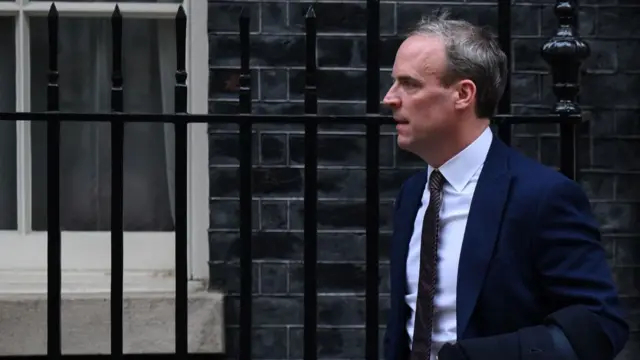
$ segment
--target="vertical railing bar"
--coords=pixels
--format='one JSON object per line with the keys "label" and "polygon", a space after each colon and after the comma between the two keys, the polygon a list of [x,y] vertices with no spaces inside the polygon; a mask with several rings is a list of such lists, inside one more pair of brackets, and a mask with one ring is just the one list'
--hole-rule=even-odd
{"label": "vertical railing bar", "polygon": [[[504,91],[499,103],[497,111],[500,114],[511,114],[511,83],[512,55],[511,32],[512,23],[511,0],[498,0],[498,40],[501,48],[506,55],[508,72]],[[498,137],[509,146],[512,142],[512,125],[507,121],[503,121],[498,124]]]}
{"label": "vertical railing bar", "polygon": [[560,124],[560,149],[561,153],[560,170],[564,175],[578,181],[577,156],[577,131],[579,124],[569,116],[581,115],[581,110],[577,100],[579,89],[581,65],[590,54],[590,49],[587,43],[581,40],[578,33],[579,25],[577,19],[579,4],[578,0],[556,0],[555,13],[558,20],[558,27],[556,33],[542,46],[541,53],[545,61],[549,64],[553,82],[553,91],[557,99],[553,111],[562,117]]}
{"label": "vertical railing bar", "polygon": [[[188,275],[187,258],[188,254],[187,231],[187,179],[188,175],[187,160],[187,122],[185,118],[179,118],[174,121],[175,143],[175,202],[175,264],[176,268],[175,279],[176,284],[175,313],[175,344],[176,356],[181,359],[186,359],[188,355],[188,300],[187,296],[188,282]],[[174,110],[175,114],[187,114],[187,97],[188,91],[186,82],[187,78],[186,65],[186,26],[187,18],[183,6],[180,6],[175,17],[176,52],[177,62],[175,77]]]}
{"label": "vertical railing bar", "polygon": [[[318,195],[317,172],[318,122],[314,119],[309,119],[305,124],[305,133],[304,137],[305,151],[304,174],[304,360],[313,360],[317,359],[317,227],[317,199]],[[305,76],[305,114],[317,114],[318,106],[318,101],[316,84],[317,80],[316,45],[317,40],[316,15],[312,6],[310,6],[305,16],[306,49],[305,54],[306,61]]]}
{"label": "vertical railing bar", "polygon": [[[372,121],[366,125],[366,307],[365,360],[378,360],[379,356],[379,284],[379,208],[380,204],[379,185],[380,125],[377,121]],[[378,0],[367,0],[367,87],[366,110],[368,114],[378,114],[380,106],[379,92],[380,88],[380,53],[379,49],[380,35],[380,5]]]}
{"label": "vertical railing bar", "polygon": [[[50,118],[47,122],[47,233],[48,237],[47,246],[47,256],[48,260],[47,271],[47,354],[48,358],[61,358],[61,245],[60,212],[60,120]],[[48,16],[49,67],[47,91],[47,111],[52,112],[59,111],[58,33],[59,15],[56,6],[52,3]]]}
{"label": "vertical railing bar", "polygon": [[[124,230],[123,223],[123,175],[124,149],[124,122],[118,117],[113,117],[111,123],[111,161],[112,171],[111,220],[111,345],[111,357],[121,358],[123,353],[123,258],[124,254],[123,245],[123,234]],[[111,19],[112,31],[112,74],[111,109],[112,113],[123,113],[122,48],[122,16],[118,5],[116,5]]]}
{"label": "vertical railing bar", "polygon": [[[252,123],[244,120],[240,125],[240,164],[240,240],[241,244],[240,265],[241,276],[240,295],[240,321],[239,356],[240,360],[250,360],[252,355],[252,345],[251,341],[252,329],[252,206]],[[250,10],[244,7],[239,19],[241,56],[241,65],[239,81],[239,109],[240,113],[248,114],[252,113],[251,94],[250,54]]]}

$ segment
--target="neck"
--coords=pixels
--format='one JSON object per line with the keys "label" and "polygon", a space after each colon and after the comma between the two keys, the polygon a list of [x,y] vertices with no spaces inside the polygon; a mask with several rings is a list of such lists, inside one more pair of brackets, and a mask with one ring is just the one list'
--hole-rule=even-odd
{"label": "neck", "polygon": [[419,156],[429,165],[435,168],[439,168],[440,167],[467,147],[472,143],[483,133],[490,123],[488,119],[474,119],[473,122],[474,126],[470,126],[462,131],[457,131],[450,135],[453,136],[443,136],[441,140],[424,149],[421,153],[417,154]]}

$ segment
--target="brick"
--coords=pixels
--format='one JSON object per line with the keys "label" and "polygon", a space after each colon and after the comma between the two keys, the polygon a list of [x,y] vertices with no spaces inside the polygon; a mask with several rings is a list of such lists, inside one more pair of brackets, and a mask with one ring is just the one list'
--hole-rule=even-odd
{"label": "brick", "polygon": [[268,327],[270,328],[257,328],[252,331],[252,359],[264,359],[285,358],[288,350],[287,345],[287,329],[283,327],[275,328]]}
{"label": "brick", "polygon": [[445,6],[440,6],[433,4],[411,3],[398,2],[397,9],[397,17],[402,20],[398,22],[398,33],[406,33],[413,29],[414,25],[419,21],[421,17],[430,15],[438,10],[447,9],[452,16],[466,20],[474,24],[489,27],[496,31],[498,26],[497,6],[493,5],[479,4],[475,4],[471,5],[459,3],[453,4],[442,4]]}
{"label": "brick", "polygon": [[540,102],[540,93],[538,89],[540,88],[540,77],[536,74],[524,73],[514,73],[511,77],[511,99],[513,103],[518,103],[528,104]]}
{"label": "brick", "polygon": [[640,297],[628,297],[621,299],[622,304],[629,314],[627,318],[628,324],[629,322],[630,330],[634,333],[640,333]]}
{"label": "brick", "polygon": [[625,136],[630,135],[640,135],[640,111],[636,110],[630,110],[622,109],[615,112],[615,124],[616,134]]}
{"label": "brick", "polygon": [[607,260],[610,265],[615,265],[616,242],[619,237],[617,235],[605,234],[601,236],[601,243],[605,251],[605,255]]}
{"label": "brick", "polygon": [[[318,293],[363,293],[365,289],[366,273],[364,264],[348,263],[317,263],[317,277]],[[291,266],[290,281],[290,289],[291,293],[304,293],[304,266],[300,264],[296,264]]]}
{"label": "brick", "polygon": [[249,15],[251,20],[250,25],[250,29],[253,33],[259,31],[259,4],[247,2],[231,3],[226,2],[222,3],[213,2],[209,2],[208,7],[208,18],[212,19],[208,25],[208,30],[210,33],[223,32],[239,32],[239,18],[244,8],[245,10],[244,16]]}
{"label": "brick", "polygon": [[[325,135],[321,135],[318,139],[318,166],[359,166],[364,167],[366,163],[366,138],[363,136],[351,135]],[[289,136],[290,157],[291,164],[304,164],[305,150],[304,135],[293,135]],[[392,166],[393,160],[391,150],[394,146],[395,140],[392,136],[383,135],[379,140],[379,160],[380,166]]]}
{"label": "brick", "polygon": [[357,68],[366,67],[366,61],[367,57],[366,48],[366,37],[326,37],[322,36],[317,39],[317,65],[320,67],[346,67]]}
{"label": "brick", "polygon": [[636,297],[640,296],[640,290],[637,285],[640,280],[640,267],[615,267],[614,270],[614,278],[617,284],[619,292],[622,296]]}
{"label": "brick", "polygon": [[[209,96],[213,99],[238,99],[239,80],[240,72],[238,68],[211,68],[209,74]],[[252,99],[256,100],[259,99],[259,82],[258,71],[252,70],[250,75],[252,92]]]}
{"label": "brick", "polygon": [[[312,5],[316,15],[317,27],[318,33],[366,33],[367,17],[366,4],[350,2],[339,3],[307,2],[289,2],[289,10],[290,22],[297,31],[304,31],[305,17],[309,7]],[[395,4],[389,3],[380,3],[380,34],[391,34],[395,32],[394,19],[393,17]]]}
{"label": "brick", "polygon": [[[305,39],[303,35],[252,35],[250,38],[250,46],[251,66],[304,66],[305,58]],[[211,37],[209,42],[211,57],[210,65],[214,66],[229,67],[240,67],[240,37],[236,34],[231,35],[216,35]]]}
{"label": "brick", "polygon": [[288,10],[286,2],[261,2],[261,32],[264,33],[282,33],[291,32],[292,30],[289,26],[287,15]]}
{"label": "brick", "polygon": [[632,266],[637,265],[640,261],[640,236],[634,236],[630,237],[621,237],[616,240],[615,257],[616,265],[621,266]]}
{"label": "brick", "polygon": [[589,135],[594,138],[603,138],[611,136],[615,136],[616,131],[615,112],[610,110],[600,109],[591,109],[583,111],[583,115],[585,119],[589,124]]}
{"label": "brick", "polygon": [[637,222],[640,204],[636,203],[602,202],[593,204],[593,211],[601,225],[601,231],[609,233],[632,233],[640,231],[640,227]]}
{"label": "brick", "polygon": [[288,97],[288,71],[281,69],[262,69],[260,72],[260,100],[286,100]]}
{"label": "brick", "polygon": [[273,197],[282,197],[301,196],[303,191],[304,185],[303,170],[294,168],[261,168],[253,170],[253,178],[254,194],[258,196]]}
{"label": "brick", "polygon": [[540,27],[541,7],[537,6],[519,5],[511,7],[512,15],[511,23],[517,26],[512,26],[512,36],[540,36]]}
{"label": "brick", "polygon": [[590,199],[593,200],[611,200],[614,198],[615,178],[606,173],[582,172],[580,176],[580,183]]}
{"label": "brick", "polygon": [[[578,163],[581,175],[579,181],[592,202],[593,212],[602,226],[602,241],[629,314],[628,319],[635,332],[618,360],[633,359],[640,350],[639,323],[640,296],[637,289],[640,227],[637,223],[640,195],[638,186],[640,118],[637,96],[640,91],[640,62],[636,61],[640,33],[632,21],[640,10],[636,0],[582,0],[580,6],[579,31],[591,48],[591,55],[583,64],[579,99],[586,121],[578,128]],[[254,113],[280,115],[304,113],[305,57],[304,15],[312,3],[317,16],[318,113],[325,115],[356,115],[365,113],[366,89],[366,1],[303,1],[263,1],[210,2],[209,13],[210,62],[210,112],[228,114],[237,112],[237,87],[233,87],[240,63],[237,17],[242,6],[247,6],[251,16],[251,82]],[[260,359],[298,359],[303,357],[304,213],[304,148],[303,125],[261,124],[254,126],[253,145],[254,186],[253,239],[254,345],[254,357]],[[320,125],[318,184],[318,255],[319,312],[318,353],[323,359],[364,358],[366,215],[365,126],[349,124]],[[236,125],[209,124],[211,220],[209,232],[211,287],[227,290],[228,356],[237,354],[238,327],[239,256],[242,248],[238,232],[239,145]],[[558,19],[554,12],[555,0],[514,0],[512,11],[512,113],[517,114],[547,114],[556,102],[549,66],[540,55],[541,46],[558,30]],[[391,84],[390,74],[396,50],[415,21],[437,9],[448,8],[456,16],[496,29],[498,25],[497,5],[483,0],[447,0],[436,3],[392,1],[381,2],[380,77],[379,98],[372,101],[381,101]],[[393,125],[383,127],[380,142],[380,182],[379,289],[380,324],[386,320],[389,285],[388,265],[392,204],[403,181],[426,166],[421,159],[397,148]],[[560,162],[558,125],[524,124],[513,127],[513,147],[551,167]],[[391,114],[383,106],[380,113]]]}
{"label": "brick", "polygon": [[264,325],[278,325],[297,324],[302,323],[304,311],[303,298],[298,296],[279,297],[273,296],[254,297],[252,304],[254,312],[254,323]]}
{"label": "brick", "polygon": [[597,29],[598,36],[621,38],[628,37],[632,37],[636,38],[640,36],[640,24],[629,21],[636,19],[640,16],[640,7],[599,7],[599,19]]}
{"label": "brick", "polygon": [[615,186],[615,195],[616,199],[631,201],[640,201],[640,186],[637,185],[640,184],[640,174],[618,174],[615,178],[616,183]]}
{"label": "brick", "polygon": [[[321,100],[348,101],[362,101],[366,99],[366,72],[361,70],[340,70],[318,69],[316,79],[317,95]],[[305,76],[305,72],[301,70],[290,70],[290,76],[289,87],[290,91],[289,95],[291,99],[304,99]],[[340,87],[335,85],[340,83]]]}
{"label": "brick", "polygon": [[636,170],[640,169],[640,145],[636,140],[618,139],[593,139],[593,166],[609,169],[620,170]]}
{"label": "brick", "polygon": [[[319,328],[317,332],[317,343],[323,345],[318,347],[318,358],[351,359],[360,359],[364,358],[365,333],[363,328]],[[294,359],[298,359],[303,358],[303,328],[290,329],[290,339],[289,337],[290,349],[289,358]]]}
{"label": "brick", "polygon": [[540,55],[541,49],[546,41],[545,39],[516,39],[512,41],[513,45],[514,53],[513,59],[515,66],[513,71],[546,71],[549,69],[549,65],[545,61]]}
{"label": "brick", "polygon": [[288,275],[289,271],[287,263],[260,263],[260,270],[259,278],[260,286],[259,294],[286,294],[288,291]]}
{"label": "brick", "polygon": [[[210,264],[210,282],[209,287],[218,291],[223,290],[229,295],[240,294],[241,277],[240,266],[238,263],[220,262],[214,262]],[[258,293],[259,289],[259,282],[260,276],[258,264],[252,264],[252,293]],[[235,318],[231,317],[224,320],[231,324],[237,323],[237,320],[232,320]],[[224,313],[229,313],[226,309]]]}
{"label": "brick", "polygon": [[[318,229],[323,230],[353,230],[364,229],[366,225],[366,206],[364,201],[332,200],[319,201],[317,208],[317,217]],[[290,211],[290,223],[292,229],[303,229],[304,207],[302,201],[292,201]],[[380,215],[379,222],[379,228],[383,230],[390,230],[391,224],[392,201],[381,201],[379,209]]]}
{"label": "brick", "polygon": [[260,213],[259,219],[261,230],[282,230],[288,228],[288,205],[286,201],[275,201],[261,200]]}
{"label": "brick", "polygon": [[605,40],[590,40],[588,43],[591,53],[584,63],[583,68],[590,72],[607,73],[612,73],[616,71],[618,67],[618,45],[615,41]]}
{"label": "brick", "polygon": [[[234,229],[240,227],[240,204],[239,200],[227,200],[218,199],[210,201],[210,228],[215,229]],[[259,205],[257,201],[252,201],[252,229],[258,229],[260,220],[258,215]]]}
{"label": "brick", "polygon": [[634,74],[617,74],[612,75],[596,74],[588,74],[583,77],[583,82],[581,88],[581,101],[592,106],[609,108],[614,106],[629,107],[636,107],[637,101],[635,95],[640,89],[640,75]]}
{"label": "brick", "polygon": [[258,260],[267,260],[272,261],[276,260],[280,261],[285,260],[303,260],[304,238],[302,233],[296,232],[281,232],[262,232],[254,233],[252,240],[253,259]]}

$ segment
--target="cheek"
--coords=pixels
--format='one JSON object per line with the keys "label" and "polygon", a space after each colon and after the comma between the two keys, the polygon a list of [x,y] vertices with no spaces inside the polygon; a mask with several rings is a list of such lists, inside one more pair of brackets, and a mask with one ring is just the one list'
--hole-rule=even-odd
{"label": "cheek", "polygon": [[452,109],[453,107],[453,102],[449,93],[442,91],[443,92],[438,92],[433,95],[431,100],[434,105],[441,109]]}
{"label": "cheek", "polygon": [[414,113],[428,115],[430,119],[429,122],[436,121],[436,117],[437,118],[444,114],[448,112],[449,105],[447,96],[438,92],[432,92],[417,99],[413,102],[414,105],[413,109]]}

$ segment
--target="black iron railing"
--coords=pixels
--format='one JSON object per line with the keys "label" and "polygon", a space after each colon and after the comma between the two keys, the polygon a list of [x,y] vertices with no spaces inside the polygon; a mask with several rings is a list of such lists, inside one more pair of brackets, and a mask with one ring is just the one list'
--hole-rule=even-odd
{"label": "black iron railing", "polygon": [[[186,15],[181,6],[176,15],[177,61],[175,95],[175,114],[130,114],[123,108],[122,49],[122,17],[116,5],[112,18],[113,33],[112,112],[100,114],[60,112],[58,90],[58,14],[54,4],[49,14],[49,79],[46,112],[0,113],[0,121],[47,121],[48,179],[48,337],[47,358],[71,357],[61,354],[61,327],[60,323],[61,275],[59,168],[60,124],[64,121],[110,122],[112,129],[112,229],[111,354],[103,357],[210,357],[215,354],[187,354],[187,123],[231,123],[240,125],[240,261],[241,273],[239,359],[251,360],[252,298],[252,126],[260,123],[305,124],[304,203],[304,359],[311,360],[317,359],[317,196],[317,161],[318,125],[328,123],[361,124],[366,126],[366,237],[366,348],[364,357],[371,360],[379,358],[378,281],[379,277],[378,250],[379,226],[379,147],[380,125],[393,123],[391,117],[379,115],[380,61],[379,39],[380,3],[375,0],[367,0],[367,81],[366,114],[359,116],[317,116],[316,16],[311,6],[306,15],[306,78],[304,96],[304,115],[253,115],[251,99],[249,15],[244,11],[239,19],[241,46],[239,113],[232,115],[187,115],[187,74],[185,69]],[[175,127],[176,170],[175,175],[175,235],[176,291],[175,354],[123,355],[122,303],[123,295],[123,144],[124,123],[141,122],[172,123]],[[492,118],[501,139],[510,144],[512,124],[525,123],[560,123],[561,161],[560,170],[571,178],[576,178],[576,127],[582,120],[577,100],[580,65],[589,54],[589,47],[578,38],[576,30],[576,1],[558,1],[555,8],[559,23],[558,32],[542,47],[542,55],[549,64],[553,78],[553,89],[557,99],[553,112],[546,115],[510,115],[511,100],[509,83],[499,106],[499,114]],[[498,0],[499,42],[511,60],[511,0]]]}

